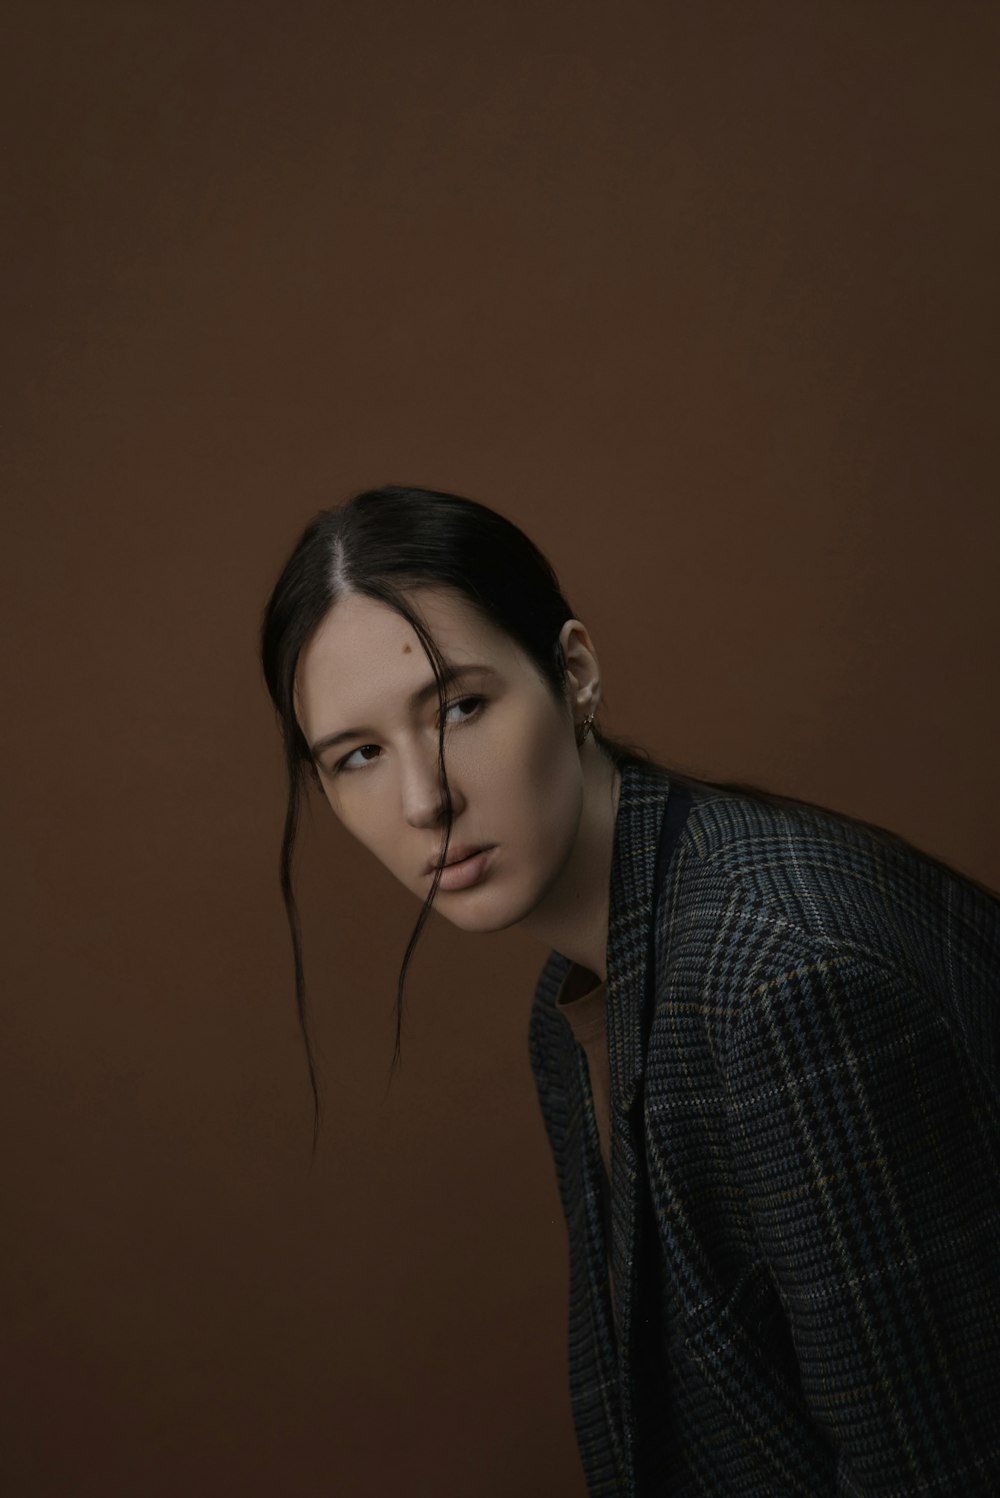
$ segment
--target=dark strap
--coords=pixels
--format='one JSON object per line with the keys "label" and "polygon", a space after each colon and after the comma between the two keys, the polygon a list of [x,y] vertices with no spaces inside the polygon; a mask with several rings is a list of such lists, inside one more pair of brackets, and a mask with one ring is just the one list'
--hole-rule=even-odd
{"label": "dark strap", "polygon": [[671,781],[666,810],[662,820],[656,858],[652,901],[654,910],[658,900],[667,868],[678,838],[691,808],[692,797],[688,787]]}
{"label": "dark strap", "polygon": [[[649,1031],[655,1005],[655,950],[656,924],[655,915],[668,866],[677,841],[692,805],[692,798],[688,788],[671,780],[666,809],[662,818],[657,846],[651,904],[645,993],[646,997],[642,1019],[644,1054],[648,1045]],[[599,1182],[605,1233],[605,1241],[609,1266],[611,1261],[612,1239],[610,1183],[602,1159],[599,1174]],[[613,1302],[616,1333],[618,1328],[617,1305]]]}
{"label": "dark strap", "polygon": [[689,788],[671,780],[666,808],[662,819],[656,854],[648,940],[646,982],[646,1000],[644,1016],[644,1031],[648,1032],[654,1006],[656,927],[655,916],[669,863],[680,834],[692,806],[692,798]]}

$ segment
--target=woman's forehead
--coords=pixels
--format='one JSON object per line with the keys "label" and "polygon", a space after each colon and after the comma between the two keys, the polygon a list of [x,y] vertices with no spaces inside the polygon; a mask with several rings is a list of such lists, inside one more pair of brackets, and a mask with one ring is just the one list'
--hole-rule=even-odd
{"label": "woman's forehead", "polygon": [[[349,712],[350,703],[375,704],[406,697],[434,675],[418,636],[408,620],[380,600],[356,593],[340,598],[320,622],[301,653],[296,678],[298,716],[312,727],[316,712],[335,695]],[[520,653],[511,639],[489,622],[469,602],[452,591],[423,589],[408,591],[403,599],[429,631],[448,666],[482,663],[506,674],[516,669]]]}
{"label": "woman's forehead", "polygon": [[[303,651],[343,658],[395,650],[401,658],[417,652],[424,655],[417,632],[406,618],[382,600],[358,593],[350,593],[337,601],[320,622]],[[462,650],[466,642],[502,653],[513,644],[505,634],[488,620],[462,595],[453,589],[427,588],[408,590],[400,595],[404,603],[430,633],[441,652],[447,656],[450,649]]]}

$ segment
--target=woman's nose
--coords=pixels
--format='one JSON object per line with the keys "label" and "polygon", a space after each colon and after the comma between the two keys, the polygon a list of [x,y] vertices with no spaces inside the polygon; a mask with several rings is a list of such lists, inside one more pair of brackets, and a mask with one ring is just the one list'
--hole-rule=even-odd
{"label": "woman's nose", "polygon": [[[444,820],[445,792],[442,784],[436,742],[432,751],[411,757],[403,767],[401,783],[401,799],[404,818],[413,826],[434,827]],[[449,776],[449,784],[453,813],[457,817],[462,802],[454,778]]]}

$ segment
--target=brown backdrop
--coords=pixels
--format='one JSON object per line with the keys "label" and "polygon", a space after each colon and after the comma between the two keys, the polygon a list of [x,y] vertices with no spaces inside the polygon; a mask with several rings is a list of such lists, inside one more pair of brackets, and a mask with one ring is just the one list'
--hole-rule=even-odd
{"label": "brown backdrop", "polygon": [[278,743],[254,656],[257,617],[280,561],[312,511],[374,482],[454,487],[502,508],[546,548],[603,658],[613,729],[707,778],[745,778],[881,821],[992,885],[1000,884],[997,760],[998,17],[990,3],[776,3],[289,3],[24,0],[7,8],[4,168],[17,262],[5,278],[8,455],[5,919],[1,1485],[8,1494],[128,1497],[582,1494],[565,1378],[567,1240],[526,1054],[530,994],[544,952],[515,931],[475,939],[432,921],[411,968],[402,1072],[387,1093],[395,977],[418,907],[319,810],[305,832],[299,878],[326,1112],[320,1161],[309,1171],[310,1104],[275,869],[283,796]]}

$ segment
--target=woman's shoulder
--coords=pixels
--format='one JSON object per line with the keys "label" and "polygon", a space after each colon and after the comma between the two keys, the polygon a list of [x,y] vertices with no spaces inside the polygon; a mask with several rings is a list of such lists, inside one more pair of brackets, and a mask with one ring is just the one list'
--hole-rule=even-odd
{"label": "woman's shoulder", "polygon": [[743,793],[737,788],[684,780],[692,799],[681,840],[687,855],[670,902],[660,907],[660,919],[668,922],[689,919],[729,931],[734,942],[750,942],[765,928],[789,950],[866,952],[876,960],[939,984],[948,969],[965,968],[969,982],[980,983],[1000,965],[1000,904],[985,889],[890,831],[815,805],[765,793]]}

